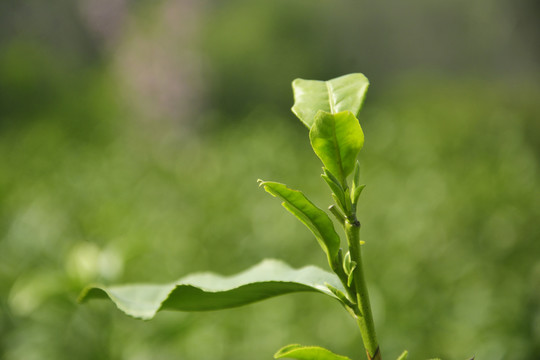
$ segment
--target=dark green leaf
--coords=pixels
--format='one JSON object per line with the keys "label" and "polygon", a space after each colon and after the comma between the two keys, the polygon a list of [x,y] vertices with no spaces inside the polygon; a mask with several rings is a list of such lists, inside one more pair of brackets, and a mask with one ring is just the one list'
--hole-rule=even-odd
{"label": "dark green leaf", "polygon": [[353,113],[346,111],[335,114],[331,114],[327,112],[321,111],[316,114],[315,121],[309,133],[312,148],[328,170],[338,178],[344,188],[346,177],[353,171],[358,154],[362,147],[364,142],[364,136],[360,125]]}
{"label": "dark green leaf", "polygon": [[339,77],[328,81],[324,81],[297,79],[293,81],[293,89],[295,102],[292,108],[293,113],[310,129],[313,124],[315,115],[320,110],[333,114],[344,111],[349,111],[356,116],[361,108],[365,95],[369,85],[369,80],[362,74],[356,73]]}
{"label": "dark green leaf", "polygon": [[300,269],[293,269],[281,261],[268,259],[243,272],[233,276],[223,276],[210,273],[202,273],[189,275],[173,283],[160,285],[148,284],[109,286],[91,286],[83,290],[78,301],[84,302],[90,299],[105,298],[110,298],[120,310],[131,316],[147,320],[153,318],[159,310],[200,311],[215,310],[236,307],[284,294],[295,292],[320,292],[340,300],[324,285],[327,283],[343,292],[344,290],[337,276],[314,266],[307,266]]}
{"label": "dark green leaf", "polygon": [[338,253],[340,245],[340,239],[334,228],[332,221],[327,214],[316,206],[309,200],[305,196],[302,192],[290,189],[284,184],[259,180],[261,186],[264,186],[265,190],[271,194],[280,198],[285,201],[281,204],[294,215],[311,230],[319,242],[328,257],[329,263],[332,264]]}
{"label": "dark green leaf", "polygon": [[274,355],[274,359],[287,358],[302,360],[350,360],[350,358],[343,356],[337,355],[326,349],[321,347],[313,346],[302,346],[298,344],[294,344],[283,347]]}

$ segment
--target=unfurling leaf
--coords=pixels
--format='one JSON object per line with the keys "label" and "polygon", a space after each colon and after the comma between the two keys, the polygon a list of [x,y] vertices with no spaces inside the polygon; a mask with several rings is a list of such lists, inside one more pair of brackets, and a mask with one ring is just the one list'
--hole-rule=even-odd
{"label": "unfurling leaf", "polygon": [[133,317],[147,320],[153,318],[159,310],[202,311],[224,309],[245,305],[276,296],[296,292],[316,292],[323,293],[341,301],[325,284],[329,284],[340,291],[345,291],[337,276],[314,266],[308,266],[298,269],[294,269],[281,261],[268,259],[241,273],[231,276],[223,276],[211,273],[201,273],[189,275],[175,282],[161,285],[147,284],[112,286],[91,286],[83,290],[79,298],[80,303],[91,299],[110,298],[120,310]]}
{"label": "unfurling leaf", "polygon": [[338,253],[340,245],[340,239],[334,228],[332,221],[327,214],[312,203],[302,192],[288,188],[286,185],[279,183],[259,180],[260,185],[264,187],[267,192],[284,200],[282,205],[308,227],[315,236],[323,249],[327,255],[331,267],[332,267]]}
{"label": "unfurling leaf", "polygon": [[313,346],[304,346],[297,344],[291,344],[280,349],[274,356],[275,359],[287,358],[301,360],[349,360],[351,359],[345,356],[337,355],[326,349],[321,347]]}
{"label": "unfurling leaf", "polygon": [[293,81],[293,89],[295,102],[292,108],[293,113],[309,128],[311,128],[316,114],[320,110],[333,114],[345,111],[350,111],[353,115],[357,116],[360,110],[369,85],[368,79],[362,74],[356,73],[339,77],[328,81],[324,81],[297,79]]}
{"label": "unfurling leaf", "polygon": [[330,172],[338,178],[342,186],[345,187],[345,179],[353,170],[355,166],[357,156],[363,145],[364,141],[364,137],[362,129],[356,117],[350,111],[346,111],[334,114],[322,111],[319,111],[315,117],[314,123],[310,131],[310,140],[313,150]]}

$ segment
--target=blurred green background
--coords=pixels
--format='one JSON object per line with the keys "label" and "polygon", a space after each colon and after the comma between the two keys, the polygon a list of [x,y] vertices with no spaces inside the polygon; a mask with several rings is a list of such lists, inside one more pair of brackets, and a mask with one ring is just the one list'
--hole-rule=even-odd
{"label": "blurred green background", "polygon": [[312,263],[325,267],[325,259],[309,232],[256,185],[257,178],[280,181],[302,190],[321,206],[328,206],[328,191],[319,175],[321,166],[309,146],[306,128],[291,114],[293,78],[328,79],[351,72],[364,72],[372,84],[360,118],[367,139],[361,157],[363,181],[367,184],[360,207],[366,267],[383,358],[392,360],[405,348],[413,360],[429,358],[499,360],[540,360],[540,5],[536,0],[496,0],[436,2],[426,0],[365,2],[339,1],[52,0],[0,1],[0,360],[61,359],[269,359],[278,348],[289,343],[319,344],[358,360],[364,356],[356,326],[333,300],[313,294],[295,294],[224,312],[190,313],[163,312],[149,323],[128,318],[104,300],[78,306],[77,293],[88,283],[168,282],[194,271],[237,272],[267,257],[281,258],[296,267]]}

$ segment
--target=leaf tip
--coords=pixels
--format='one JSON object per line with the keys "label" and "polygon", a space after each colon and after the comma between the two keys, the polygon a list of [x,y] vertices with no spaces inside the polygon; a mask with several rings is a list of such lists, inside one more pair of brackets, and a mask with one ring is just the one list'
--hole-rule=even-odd
{"label": "leaf tip", "polygon": [[406,360],[408,356],[408,351],[406,350],[396,359],[399,360]]}

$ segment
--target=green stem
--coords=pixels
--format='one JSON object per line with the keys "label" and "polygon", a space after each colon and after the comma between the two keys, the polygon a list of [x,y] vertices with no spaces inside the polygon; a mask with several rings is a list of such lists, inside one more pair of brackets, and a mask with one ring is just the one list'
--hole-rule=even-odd
{"label": "green stem", "polygon": [[376,335],[374,323],[370,303],[369,296],[364,276],[361,254],[360,237],[360,224],[355,218],[353,221],[347,220],[345,223],[345,230],[349,246],[350,255],[352,261],[356,262],[356,266],[353,272],[353,279],[356,290],[357,302],[361,315],[356,318],[358,324],[369,360],[382,360]]}

